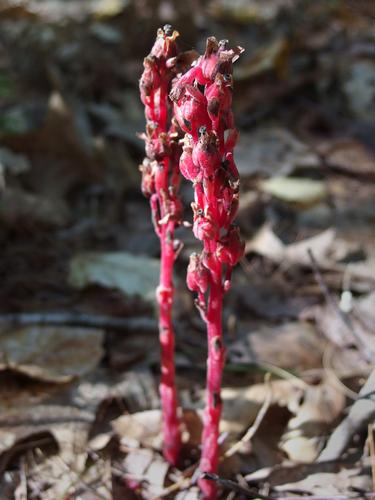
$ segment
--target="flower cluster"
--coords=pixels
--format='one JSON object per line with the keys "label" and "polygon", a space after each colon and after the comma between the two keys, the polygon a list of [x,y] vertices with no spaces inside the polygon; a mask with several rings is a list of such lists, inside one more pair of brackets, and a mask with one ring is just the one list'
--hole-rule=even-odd
{"label": "flower cluster", "polygon": [[233,223],[238,208],[239,192],[239,177],[233,156],[233,150],[239,133],[234,126],[232,107],[232,65],[242,51],[240,47],[228,49],[226,40],[218,42],[211,36],[207,42],[206,51],[189,71],[179,78],[172,90],[171,97],[174,102],[175,117],[185,134],[180,162],[180,173],[194,184],[195,199],[192,205],[194,219],[193,228],[194,236],[203,242],[204,247],[202,255],[192,254],[188,270],[187,281],[190,290],[197,292],[202,300],[211,280],[215,279],[224,264],[226,269],[223,287],[229,288],[231,271],[243,255],[243,244],[240,239],[238,228]]}
{"label": "flower cluster", "polygon": [[140,167],[142,174],[142,191],[145,196],[150,197],[154,223],[157,234],[161,237],[161,225],[165,224],[170,220],[180,223],[182,207],[177,195],[179,184],[178,159],[180,155],[177,130],[174,121],[170,120],[170,108],[168,96],[172,79],[175,75],[175,67],[177,59],[177,50],[176,39],[179,33],[172,30],[168,24],[163,29],[159,29],[155,43],[150,54],[144,61],[144,70],[140,80],[140,96],[145,108],[145,114],[147,122],[145,132],[139,136],[145,140],[146,157]]}
{"label": "flower cluster", "polygon": [[[222,407],[220,393],[225,354],[222,339],[222,306],[224,293],[229,289],[232,269],[243,255],[244,246],[234,221],[238,208],[239,196],[239,177],[233,156],[233,151],[238,135],[234,122],[232,110],[232,91],[233,87],[232,66],[243,50],[242,48],[229,49],[227,41],[218,41],[212,36],[207,41],[205,54],[199,58],[191,68],[175,82],[170,96],[174,103],[174,116],[185,134],[180,162],[180,170],[183,176],[192,182],[194,187],[193,218],[193,233],[203,244],[201,255],[191,254],[187,275],[187,287],[198,294],[196,303],[207,325],[208,341],[207,395],[200,466],[202,472],[216,473],[219,459],[218,444],[220,415]],[[212,481],[201,479],[199,483],[204,499],[216,499],[216,488]]]}

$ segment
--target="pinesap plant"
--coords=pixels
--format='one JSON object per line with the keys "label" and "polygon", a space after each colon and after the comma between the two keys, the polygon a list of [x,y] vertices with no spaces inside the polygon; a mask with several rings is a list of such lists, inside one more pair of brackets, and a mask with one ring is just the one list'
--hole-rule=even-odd
{"label": "pinesap plant", "polygon": [[[161,261],[160,284],[157,292],[160,310],[161,372],[161,394],[164,429],[164,455],[172,464],[176,464],[181,443],[177,413],[177,401],[174,377],[174,340],[171,316],[173,294],[172,271],[175,254],[174,229],[181,221],[182,206],[177,196],[179,182],[178,171],[193,184],[194,193],[193,212],[193,233],[202,243],[202,251],[191,255],[187,273],[187,287],[197,294],[196,304],[207,326],[208,346],[207,377],[207,391],[200,465],[200,472],[217,473],[219,458],[219,427],[222,405],[220,394],[225,357],[222,330],[223,295],[229,290],[232,270],[243,255],[244,246],[234,222],[239,203],[239,175],[234,160],[233,152],[238,136],[232,112],[233,64],[244,50],[240,46],[230,50],[227,40],[218,41],[213,37],[208,38],[204,55],[196,59],[187,71],[174,77],[176,57],[175,33],[168,29],[160,30],[154,47],[145,62],[140,84],[142,101],[145,105],[147,122],[145,138],[147,156],[141,168],[143,175],[143,192],[150,196],[155,229],[161,241]],[[202,477],[198,482],[204,499],[216,499],[216,484]],[[177,146],[182,143],[182,150]]]}

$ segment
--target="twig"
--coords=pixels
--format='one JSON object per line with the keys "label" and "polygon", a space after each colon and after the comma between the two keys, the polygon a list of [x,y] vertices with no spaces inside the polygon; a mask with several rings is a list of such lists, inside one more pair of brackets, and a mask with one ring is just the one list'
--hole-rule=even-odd
{"label": "twig", "polygon": [[371,363],[373,365],[375,362],[375,355],[363,339],[362,336],[355,327],[349,315],[342,310],[330,292],[320,271],[316,260],[311,249],[308,249],[307,251],[312,264],[312,267],[315,278],[324,296],[327,303],[333,310],[341,321],[343,325],[347,328],[356,342],[367,362]]}
{"label": "twig", "polygon": [[[71,466],[60,456],[56,456],[55,459],[57,459],[66,471],[73,473],[76,479],[68,485],[60,499],[61,500],[66,499],[65,495],[71,488],[75,488],[79,485],[83,486],[83,487],[88,489],[92,494],[101,500],[107,500],[108,498],[99,492],[89,483],[82,478],[86,473],[94,464],[90,466],[86,466],[85,469],[80,472],[73,470]],[[107,487],[103,484],[104,487],[109,494],[111,494]]]}
{"label": "twig", "polygon": [[0,327],[9,326],[11,327],[29,325],[63,325],[89,327],[106,328],[115,330],[148,331],[155,332],[158,328],[156,320],[144,317],[113,317],[109,316],[67,311],[59,311],[57,312],[43,312],[21,313],[8,313],[0,315]]}
{"label": "twig", "polygon": [[332,381],[341,392],[348,398],[353,401],[356,401],[358,398],[358,394],[350,389],[340,380],[332,366],[332,358],[335,351],[335,345],[328,343],[323,353],[322,362],[323,367],[325,371]]}
{"label": "twig", "polygon": [[269,408],[272,401],[272,388],[270,382],[270,374],[266,373],[265,382],[267,386],[267,393],[262,405],[257,415],[253,424],[249,427],[247,431],[242,438],[227,450],[224,455],[225,457],[229,457],[236,453],[241,448],[243,444],[249,442],[253,437],[259,428]]}
{"label": "twig", "polygon": [[27,477],[26,466],[25,457],[21,457],[20,462],[20,471],[19,475],[20,477],[20,481],[17,487],[14,492],[14,496],[15,500],[27,500],[28,492]]}
{"label": "twig", "polygon": [[194,463],[190,467],[183,471],[183,477],[169,486],[164,489],[160,494],[152,498],[151,500],[157,500],[162,499],[168,497],[172,494],[177,492],[188,488],[194,484],[195,480],[195,473],[198,468],[198,463]]}
{"label": "twig", "polygon": [[373,432],[374,431],[372,422],[368,426],[368,437],[367,441],[368,443],[371,461],[372,482],[373,486],[373,490],[375,490],[375,446]]}
{"label": "twig", "polygon": [[221,478],[217,475],[212,473],[204,472],[206,473],[202,473],[202,478],[208,480],[214,481],[225,489],[228,489],[235,492],[246,495],[247,498],[259,498],[262,500],[273,500],[273,498],[269,496],[263,495],[254,488],[246,488],[231,480]]}
{"label": "twig", "polygon": [[289,381],[297,387],[305,390],[310,386],[304,380],[292,373],[278,366],[268,362],[262,362],[257,364],[262,368],[275,375],[282,379]]}
{"label": "twig", "polygon": [[334,461],[341,457],[349,445],[353,435],[358,432],[374,418],[375,412],[375,398],[374,394],[375,386],[375,368],[370,375],[367,381],[359,393],[357,399],[352,406],[347,416],[338,426],[331,435],[326,445],[316,462]]}

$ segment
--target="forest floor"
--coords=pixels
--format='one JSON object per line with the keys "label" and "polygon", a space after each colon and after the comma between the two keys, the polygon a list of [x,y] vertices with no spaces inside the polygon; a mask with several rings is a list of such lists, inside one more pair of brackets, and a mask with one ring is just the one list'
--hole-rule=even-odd
{"label": "forest floor", "polygon": [[[176,266],[177,383],[184,414],[184,452],[180,468],[172,468],[162,459],[158,387],[159,353],[154,293],[158,278],[159,242],[153,231],[148,203],[141,195],[139,167],[145,147],[137,135],[145,126],[138,90],[143,58],[150,51],[157,28],[169,21],[180,33],[181,48],[202,51],[206,37],[213,34],[246,48],[235,70],[234,107],[241,138],[235,155],[241,177],[241,200],[238,218],[247,253],[234,273],[232,290],[226,296],[224,315],[227,361],[224,375],[221,465],[217,479],[221,498],[309,498],[338,499],[375,497],[375,372],[375,132],[375,4],[371,1],[254,0],[185,2],[126,0],[1,0],[0,11],[0,498],[21,500],[162,498],[197,499],[197,465],[204,393],[206,352],[205,328],[184,281],[189,254],[198,246],[187,226],[178,230],[184,245]],[[190,185],[183,183],[181,193],[187,208],[192,198]],[[192,217],[188,207],[183,217],[189,221]]]}

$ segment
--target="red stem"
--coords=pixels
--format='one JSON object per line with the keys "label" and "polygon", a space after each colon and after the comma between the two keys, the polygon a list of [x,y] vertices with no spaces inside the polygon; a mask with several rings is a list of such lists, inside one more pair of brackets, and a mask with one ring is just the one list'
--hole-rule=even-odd
{"label": "red stem", "polygon": [[[221,280],[222,271],[221,267],[211,274],[212,279],[208,298],[207,319],[208,345],[207,380],[207,396],[204,420],[204,427],[202,437],[202,451],[200,463],[200,470],[204,472],[217,473],[219,457],[219,448],[218,444],[219,432],[219,426],[222,408],[221,395],[220,397],[223,368],[225,360],[225,350],[223,346],[222,335],[222,317],[223,291]],[[216,499],[216,484],[211,480],[200,479],[199,483],[204,499],[211,500]]]}
{"label": "red stem", "polygon": [[161,240],[161,253],[160,284],[158,290],[159,314],[159,331],[161,351],[161,373],[160,392],[163,420],[164,449],[163,450],[166,460],[173,465],[177,465],[181,443],[179,420],[177,416],[177,398],[175,382],[174,351],[175,341],[172,320],[173,288],[173,275],[174,253],[173,244],[174,222],[170,221],[162,226]]}
{"label": "red stem", "polygon": [[[159,334],[161,353],[161,379],[159,388],[161,400],[163,427],[163,453],[166,460],[173,465],[177,465],[181,444],[180,424],[177,414],[177,396],[175,380],[175,365],[174,360],[175,338],[172,320],[173,292],[173,272],[175,253],[173,248],[175,224],[174,220],[170,219],[166,223],[162,224],[160,238],[161,255],[160,270],[160,279],[157,296],[159,304]],[[167,107],[168,91],[167,85],[164,81],[160,88],[159,101],[159,107],[155,106],[159,110],[158,123],[161,130],[167,130],[167,121],[168,111]],[[167,157],[164,161],[163,181],[165,193],[169,188],[170,161]],[[166,216],[164,205],[161,201],[162,191],[158,194],[161,217]]]}

